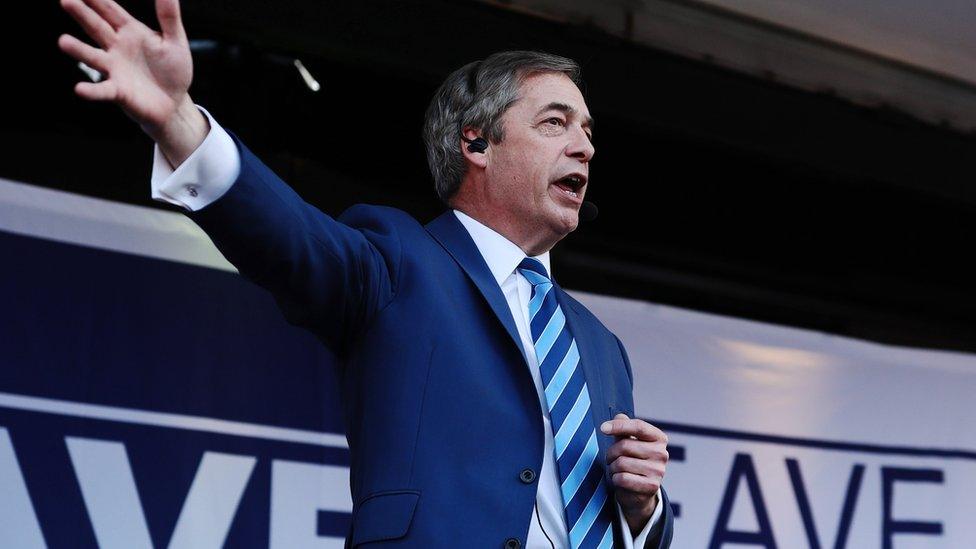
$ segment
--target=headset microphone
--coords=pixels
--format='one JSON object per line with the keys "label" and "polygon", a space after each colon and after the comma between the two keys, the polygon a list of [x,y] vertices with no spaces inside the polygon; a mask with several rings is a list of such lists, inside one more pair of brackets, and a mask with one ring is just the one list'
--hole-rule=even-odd
{"label": "headset microphone", "polygon": [[581,206],[579,212],[579,217],[580,221],[585,222],[589,222],[595,220],[599,212],[597,206],[593,203],[589,201],[584,201]]}
{"label": "headset microphone", "polygon": [[476,153],[484,153],[487,148],[488,148],[489,144],[487,140],[481,137],[478,137],[474,139],[469,139],[462,135],[461,134],[461,139],[467,143],[468,143],[467,148],[469,152]]}

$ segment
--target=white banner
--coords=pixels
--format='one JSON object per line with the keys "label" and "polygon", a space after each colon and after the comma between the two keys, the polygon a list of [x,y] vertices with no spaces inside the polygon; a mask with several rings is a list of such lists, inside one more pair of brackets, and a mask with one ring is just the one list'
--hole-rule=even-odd
{"label": "white banner", "polygon": [[[327,407],[330,381],[321,377],[319,345],[306,334],[289,332],[267,295],[240,281],[199,228],[179,214],[118,204],[0,180],[0,236],[10,255],[30,259],[5,272],[12,295],[28,295],[5,308],[8,333],[0,377],[0,488],[0,547],[95,547],[115,547],[159,546],[172,535],[210,540],[211,545],[305,547],[340,546],[350,518],[345,444],[337,429],[338,404]],[[673,548],[749,547],[786,548],[976,548],[976,430],[973,426],[976,367],[975,355],[897,348],[813,332],[693,312],[641,302],[573,292],[626,344],[634,371],[636,414],[662,427],[670,436],[671,461],[665,482],[677,513]],[[208,326],[206,339],[166,360],[156,339],[139,339],[156,330],[159,316],[190,326],[201,311],[235,320]],[[296,382],[288,386],[276,367],[239,369],[240,331],[255,334],[278,355],[291,348]],[[205,527],[187,519],[185,529],[157,518],[182,507],[189,518],[202,509],[221,510]],[[185,379],[212,379],[212,391],[188,392]],[[204,348],[235,365],[228,377]],[[196,471],[204,488],[189,489],[190,477],[179,470]],[[152,288],[179,287],[182,291],[155,299]],[[121,501],[135,519],[110,510]],[[102,327],[103,336],[84,335]]]}
{"label": "white banner", "polygon": [[793,329],[602,296],[576,295],[625,342],[634,369],[636,414],[657,423],[668,432],[673,452],[665,484],[678,508],[675,548],[738,546],[767,547],[934,548],[976,548],[976,522],[971,517],[976,508],[976,430],[973,426],[976,390],[976,356],[879,345],[805,330]]}

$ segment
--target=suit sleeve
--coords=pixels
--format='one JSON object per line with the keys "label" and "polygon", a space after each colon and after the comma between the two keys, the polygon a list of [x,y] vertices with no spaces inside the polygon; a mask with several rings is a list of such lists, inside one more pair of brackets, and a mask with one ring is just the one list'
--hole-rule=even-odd
{"label": "suit sleeve", "polygon": [[228,191],[217,200],[200,210],[186,214],[205,230],[220,251],[246,277],[272,293],[289,322],[309,329],[340,355],[368,324],[375,314],[395,297],[400,253],[400,243],[396,216],[386,209],[367,206],[354,206],[337,220],[306,203],[238,140],[232,135],[241,157],[240,173]]}
{"label": "suit sleeve", "polygon": [[663,512],[661,518],[654,527],[655,530],[648,537],[642,549],[669,549],[673,535],[674,519],[674,515],[666,492],[662,486],[660,493],[663,504]]}
{"label": "suit sleeve", "polygon": [[[659,492],[663,505],[662,514],[657,523],[653,525],[652,529],[645,542],[643,549],[665,549],[669,548],[673,537],[674,515],[666,492],[662,486]],[[628,355],[621,341],[615,337],[626,367],[627,373],[633,386],[633,375],[631,366]]]}

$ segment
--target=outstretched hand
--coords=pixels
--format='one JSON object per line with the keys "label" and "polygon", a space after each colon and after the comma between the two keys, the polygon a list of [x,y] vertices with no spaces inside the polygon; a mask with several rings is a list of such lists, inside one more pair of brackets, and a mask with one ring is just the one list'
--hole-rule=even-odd
{"label": "outstretched hand", "polygon": [[61,5],[81,26],[98,47],[94,47],[68,34],[61,35],[57,43],[65,53],[99,71],[105,76],[99,83],[79,82],[75,87],[76,94],[87,100],[114,102],[162,147],[164,153],[174,165],[181,163],[204,139],[208,130],[207,121],[194,106],[188,94],[192,76],[192,61],[188,41],[182,24],[178,0],[156,0],[156,10],[161,32],[155,31],[133,17],[113,0],[61,0]]}

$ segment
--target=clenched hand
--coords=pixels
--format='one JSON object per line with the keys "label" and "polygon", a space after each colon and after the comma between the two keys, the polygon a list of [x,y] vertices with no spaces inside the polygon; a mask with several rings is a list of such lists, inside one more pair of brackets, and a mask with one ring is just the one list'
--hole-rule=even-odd
{"label": "clenched hand", "polygon": [[616,442],[607,450],[606,459],[616,493],[616,497],[633,535],[639,533],[650,519],[657,504],[658,493],[662,483],[668,459],[666,434],[656,427],[640,419],[630,419],[624,414],[619,414],[612,419],[601,424],[601,432],[616,437]]}

